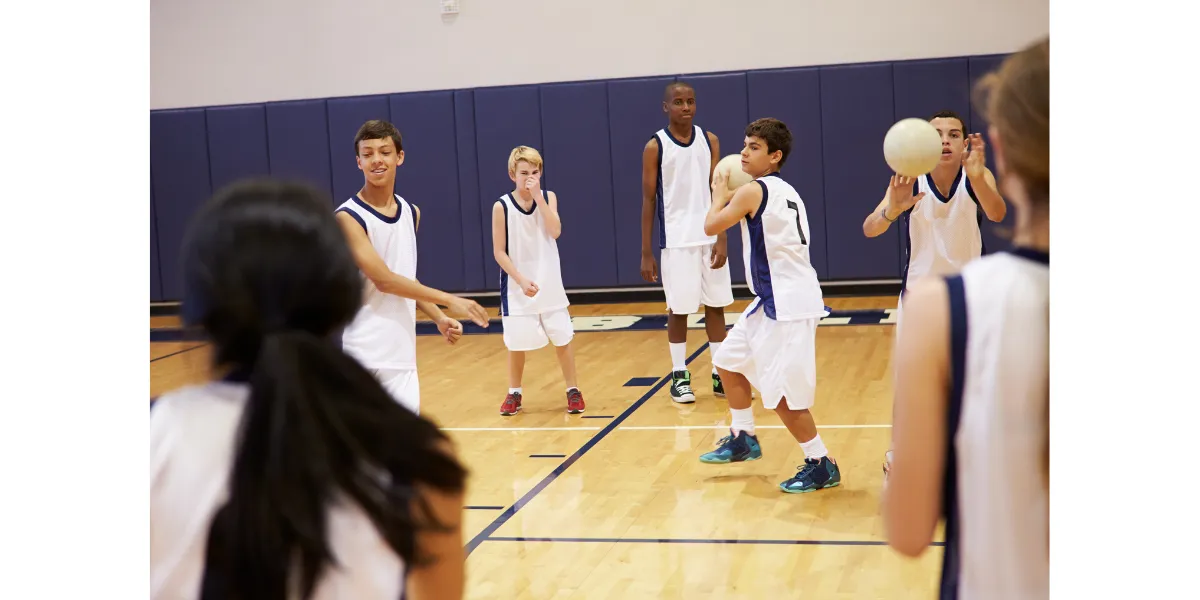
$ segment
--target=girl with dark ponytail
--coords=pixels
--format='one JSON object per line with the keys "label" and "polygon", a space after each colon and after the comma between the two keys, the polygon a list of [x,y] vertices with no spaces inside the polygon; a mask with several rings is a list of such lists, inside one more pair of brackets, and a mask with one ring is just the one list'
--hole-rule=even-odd
{"label": "girl with dark ponytail", "polygon": [[305,186],[268,180],[240,183],[217,194],[194,218],[183,245],[184,321],[203,330],[212,343],[219,380],[162,395],[151,412],[151,585],[153,598],[220,600],[372,599],[463,597],[462,501],[466,471],[455,458],[448,439],[432,424],[393,400],[370,373],[336,346],[336,333],[353,318],[361,302],[363,281],[325,197]]}

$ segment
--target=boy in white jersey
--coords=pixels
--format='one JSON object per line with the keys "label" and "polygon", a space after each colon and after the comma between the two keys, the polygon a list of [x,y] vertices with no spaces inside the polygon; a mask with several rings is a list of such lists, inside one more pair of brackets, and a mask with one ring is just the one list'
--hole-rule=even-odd
{"label": "boy in white jersey", "polygon": [[404,160],[401,135],[391,122],[372,120],[361,126],[354,139],[357,164],[364,175],[364,184],[360,191],[336,210],[336,217],[346,236],[355,260],[365,277],[364,304],[354,320],[343,332],[342,343],[345,351],[374,373],[393,397],[415,413],[419,413],[419,386],[416,356],[415,309],[419,308],[434,321],[448,343],[454,344],[462,334],[462,324],[443,313],[438,304],[445,305],[453,312],[467,316],[481,327],[488,327],[487,312],[476,302],[424,286],[417,281],[416,233],[420,222],[420,209],[394,193],[396,170]]}
{"label": "boy in white jersey", "polygon": [[[980,210],[993,222],[1002,222],[1006,213],[1006,204],[998,191],[994,175],[986,166],[984,143],[980,134],[968,134],[964,121],[953,111],[945,110],[935,114],[930,120],[942,139],[942,157],[931,173],[916,178],[894,175],[880,203],[864,222],[863,231],[868,238],[882,235],[897,218],[908,235],[903,258],[901,297],[906,293],[908,283],[925,277],[955,273],[982,254],[983,248],[980,226]],[[884,471],[889,468],[891,453],[885,453]],[[934,197],[922,202],[929,194]]]}
{"label": "boy in white jersey", "polygon": [[998,191],[994,175],[986,166],[984,143],[980,134],[968,134],[964,121],[955,112],[946,110],[936,113],[930,121],[940,134],[942,141],[942,157],[931,173],[916,178],[893,175],[881,201],[864,222],[863,231],[868,238],[882,235],[898,218],[909,237],[904,251],[902,277],[902,295],[909,281],[930,275],[942,275],[958,272],[966,264],[983,254],[980,208],[991,222],[1003,221],[1007,206]]}
{"label": "boy in white jersey", "polygon": [[[668,308],[668,337],[672,368],[671,398],[677,403],[691,403],[696,400],[686,362],[687,315],[697,313],[703,304],[711,355],[715,355],[726,335],[723,307],[733,303],[731,280],[727,259],[727,239],[725,231],[709,234],[704,231],[704,219],[711,201],[709,190],[712,174],[720,157],[718,137],[693,124],[696,103],[694,89],[684,82],[673,82],[665,88],[663,110],[668,116],[668,126],[656,132],[643,149],[643,183],[641,273],[646,282],[657,282],[658,274],[651,243],[654,214],[659,216],[662,281]],[[717,397],[726,395],[715,366],[712,372],[712,390]]]}
{"label": "boy in white jersey", "polygon": [[722,174],[715,174],[712,186],[712,204],[705,221],[705,233],[715,233],[740,223],[745,244],[744,257],[748,283],[756,298],[750,303],[713,359],[725,385],[731,414],[731,435],[720,440],[718,449],[700,456],[701,462],[721,464],[761,459],[762,453],[755,431],[750,395],[751,384],[761,392],[763,407],[776,412],[807,457],[797,473],[778,485],[785,493],[805,493],[839,485],[842,477],[837,463],[828,456],[810,411],[815,398],[816,371],[815,340],[819,320],[827,315],[817,275],[810,261],[810,234],[805,207],[797,191],[777,174],[789,155],[793,139],[784,122],[766,117],[746,126],[741,169],[757,179],[731,193]]}
{"label": "boy in white jersey", "polygon": [[573,414],[585,412],[585,402],[577,386],[576,370],[571,342],[574,331],[568,308],[569,302],[562,282],[560,262],[556,242],[562,230],[555,192],[541,190],[543,159],[538,151],[525,145],[511,150],[508,162],[508,172],[516,187],[496,201],[492,213],[493,255],[501,269],[500,282],[501,311],[504,341],[509,351],[509,390],[499,410],[503,416],[512,416],[522,409],[523,394],[521,385],[526,352],[537,350],[549,343],[554,345],[567,388],[567,412]]}

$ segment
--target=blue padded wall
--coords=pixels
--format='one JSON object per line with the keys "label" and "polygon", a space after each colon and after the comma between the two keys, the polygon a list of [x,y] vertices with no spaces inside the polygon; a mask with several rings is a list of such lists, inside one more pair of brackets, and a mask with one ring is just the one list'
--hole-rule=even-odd
{"label": "blue padded wall", "polygon": [[161,282],[161,278],[159,260],[159,247],[158,243],[156,215],[153,188],[151,183],[150,224],[150,298],[151,302],[161,301],[163,297]]}
{"label": "blue padded wall", "polygon": [[[692,84],[696,94],[696,109],[694,124],[718,136],[718,157],[740,152],[743,147],[745,126],[750,122],[746,72],[729,74],[680,76],[680,80]],[[729,257],[736,258],[729,263],[731,276],[734,283],[745,283],[740,226],[727,231]]]}
{"label": "blue padded wall", "polygon": [[[780,175],[796,189],[804,204],[810,227],[810,258],[820,278],[828,277],[827,248],[822,140],[821,105],[819,71],[814,68],[749,73],[748,80],[750,120],[766,117],[778,118],[787,125],[793,136],[792,149]],[[740,139],[736,148],[730,145],[722,145],[724,155],[741,150],[742,144]],[[739,255],[734,258],[740,263],[744,260]]]}
{"label": "blue padded wall", "polygon": [[266,113],[264,105],[245,105],[238,106],[210,108],[206,110],[207,126],[207,138],[211,175],[211,188],[216,191],[237,180],[247,177],[266,175],[270,174],[270,163],[267,140]]}
{"label": "blue padded wall", "polygon": [[[1009,248],[1012,244],[1003,234],[1003,230],[1012,227],[1015,221],[1012,205],[1008,203],[1005,219],[999,223],[993,223],[985,217],[983,221],[982,234],[985,252],[989,253]],[[985,56],[981,57],[969,57],[968,62],[970,84],[972,88],[978,80],[988,73],[998,68],[1005,57],[1001,56]],[[988,143],[987,132],[988,125],[980,110],[973,110],[971,116],[971,122],[969,126],[972,132],[982,133]],[[989,148],[985,147],[987,167],[995,174],[996,170],[994,157]]]}
{"label": "blue padded wall", "polygon": [[330,155],[330,145],[325,100],[306,100],[291,102],[271,103],[266,105],[266,118],[270,174],[274,176],[302,180],[331,195],[331,208],[339,203],[333,197]]}
{"label": "blue padded wall", "polygon": [[894,226],[878,238],[868,239],[862,233],[862,223],[884,195],[891,172],[882,156],[882,142],[887,131],[894,122],[892,67],[889,63],[820,68],[820,77],[828,263],[827,277],[831,279],[874,279],[899,277],[899,238]]}
{"label": "blue padded wall", "polygon": [[[484,263],[493,260],[490,213],[480,210],[480,190],[475,125],[474,92],[470,90],[454,91],[454,113],[455,137],[457,144],[457,156],[459,199],[462,221],[461,242],[464,260],[466,290],[488,290],[489,283],[485,277]],[[499,285],[494,279],[491,285]]]}
{"label": "blue padded wall", "polygon": [[[539,90],[537,86],[478,89],[474,94],[477,165],[481,200],[477,205],[486,242],[484,255],[485,290],[499,291],[499,267],[492,255],[492,207],[501,196],[513,190],[514,184],[507,171],[507,161],[512,149],[521,144],[543,149],[541,125]],[[543,177],[543,188],[553,190],[556,178],[552,174]],[[564,271],[570,268],[569,264],[564,267]]]}
{"label": "blue padded wall", "polygon": [[465,290],[463,245],[457,241],[463,238],[456,154],[454,100],[451,91],[391,95],[389,99],[391,118],[401,133],[406,155],[397,175],[397,193],[418,207],[421,215],[418,234],[418,280],[437,289]]}
{"label": "blue padded wall", "polygon": [[159,250],[158,265],[161,271],[162,298],[175,300],[182,298],[182,282],[179,276],[179,254],[182,238],[191,217],[211,194],[205,112],[204,108],[152,113],[150,121],[150,141],[152,198],[156,205],[155,217],[158,224],[157,239]]}
{"label": "blue padded wall", "polygon": [[610,146],[608,142],[609,116],[606,84],[602,81],[541,86],[541,128],[544,147],[539,149],[545,162],[545,177],[554,183],[547,188],[558,196],[558,211],[564,226],[558,244],[564,285],[569,288],[610,287],[617,279],[617,260]]}
{"label": "blue padded wall", "polygon": [[405,130],[403,125],[392,119],[387,95],[330,99],[326,101],[328,148],[332,186],[332,199],[335,204],[340,204],[354,195],[362,188],[364,181],[362,171],[357,167],[356,152],[353,141],[358,130],[365,121],[376,119],[391,121],[400,129],[403,141]]}
{"label": "blue padded wall", "polygon": [[[926,60],[897,63],[893,65],[895,120],[912,117],[927,119],[941,110],[953,110],[959,114],[970,132],[971,110],[969,95],[969,80],[967,59]],[[902,220],[898,220],[893,226],[899,234],[902,249],[908,244],[908,232],[901,226]],[[903,270],[904,252],[900,253],[898,263]],[[886,178],[880,185],[887,186]]]}
{"label": "blue padded wall", "polygon": [[940,110],[952,110],[960,114],[969,126],[971,122],[971,109],[969,95],[969,76],[967,58],[926,60],[895,63],[893,69],[895,119],[900,119],[912,117],[927,119]]}
{"label": "blue padded wall", "polygon": [[[642,194],[642,157],[644,148],[655,132],[668,124],[662,108],[665,86],[676,79],[672,77],[657,78],[619,80],[606,82],[609,113],[608,132],[612,172],[612,204],[614,216],[617,276],[613,284],[621,286],[661,285],[645,282],[640,275]],[[658,231],[659,225],[656,215],[653,220],[650,243],[656,262],[659,258]]]}
{"label": "blue padded wall", "polygon": [[[883,135],[899,117],[925,116],[946,107],[964,114],[971,131],[985,133],[987,124],[969,100],[972,84],[1000,64],[1004,56],[969,57],[502,87],[292,101],[151,112],[151,299],[168,301],[181,299],[178,260],[180,238],[192,214],[213,191],[241,178],[264,174],[306,180],[329,194],[336,205],[359,189],[363,178],[351,155],[353,134],[369,118],[388,118],[401,129],[407,156],[397,175],[397,192],[421,208],[419,279],[449,292],[497,291],[499,269],[492,256],[491,209],[496,199],[513,188],[506,171],[507,154],[518,144],[534,145],[546,159],[545,189],[559,193],[565,232],[559,242],[567,288],[658,287],[640,278],[641,154],[652,134],[666,124],[661,100],[665,84],[681,78],[697,88],[697,124],[719,136],[721,156],[740,152],[746,123],[767,115],[785,120],[794,134],[793,150],[782,174],[804,198],[813,239],[811,257],[822,281],[899,278],[902,239],[896,227],[875,240],[862,236],[861,223],[883,195],[890,173],[881,153]],[[729,231],[731,271],[736,282],[744,282],[740,230]],[[1011,213],[1001,225],[984,221],[984,241],[989,253],[1010,244],[997,232],[1014,221]],[[652,250],[658,255],[656,218]]]}

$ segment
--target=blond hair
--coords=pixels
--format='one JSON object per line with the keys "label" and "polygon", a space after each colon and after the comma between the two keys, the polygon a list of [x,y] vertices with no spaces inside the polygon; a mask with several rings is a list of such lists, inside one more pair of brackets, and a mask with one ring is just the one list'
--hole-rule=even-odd
{"label": "blond hair", "polygon": [[543,169],[543,160],[541,155],[536,149],[526,146],[518,146],[512,150],[509,157],[508,164],[508,170],[510,174],[515,174],[518,162],[523,161],[528,163],[538,169]]}

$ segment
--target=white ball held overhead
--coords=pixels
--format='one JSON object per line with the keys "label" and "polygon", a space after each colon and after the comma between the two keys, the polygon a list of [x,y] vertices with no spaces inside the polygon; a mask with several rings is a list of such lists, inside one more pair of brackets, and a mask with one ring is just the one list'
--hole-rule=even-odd
{"label": "white ball held overhead", "polygon": [[727,187],[731,190],[736,190],[741,186],[754,180],[754,178],[741,169],[741,154],[732,154],[726,156],[719,161],[715,169],[722,173],[726,178]]}
{"label": "white ball held overhead", "polygon": [[883,146],[885,160],[891,169],[898,174],[909,177],[917,177],[930,172],[936,167],[941,157],[942,144],[940,135],[930,122],[917,118],[906,118],[894,124],[886,134]]}

